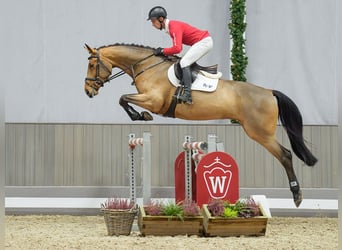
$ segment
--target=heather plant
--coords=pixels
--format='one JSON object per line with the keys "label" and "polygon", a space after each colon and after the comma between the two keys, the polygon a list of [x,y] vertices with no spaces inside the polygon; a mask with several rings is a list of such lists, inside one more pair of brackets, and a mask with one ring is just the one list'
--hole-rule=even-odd
{"label": "heather plant", "polygon": [[161,202],[157,201],[152,201],[151,203],[145,206],[145,211],[147,215],[158,216],[158,215],[162,215],[163,208],[163,204]]}
{"label": "heather plant", "polygon": [[109,198],[104,202],[106,203],[101,203],[101,208],[103,209],[107,209],[124,210],[129,210],[133,208],[134,206],[134,202],[127,198]]}
{"label": "heather plant", "polygon": [[182,202],[183,215],[186,216],[196,216],[200,215],[200,209],[196,202],[190,200],[186,200]]}
{"label": "heather plant", "polygon": [[222,215],[224,211],[225,206],[225,202],[222,200],[216,199],[214,199],[210,201],[207,206],[208,209],[213,216],[222,216]]}
{"label": "heather plant", "polygon": [[248,218],[258,216],[262,215],[261,214],[261,212],[259,206],[253,199],[249,198],[250,199],[246,199],[245,204],[245,205],[239,212],[239,217],[243,217]]}

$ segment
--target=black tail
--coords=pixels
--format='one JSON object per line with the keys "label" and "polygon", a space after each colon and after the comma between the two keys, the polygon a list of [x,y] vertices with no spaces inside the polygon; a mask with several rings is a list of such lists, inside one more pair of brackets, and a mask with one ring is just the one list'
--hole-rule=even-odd
{"label": "black tail", "polygon": [[313,166],[317,162],[317,158],[312,154],[306,146],[304,142],[303,133],[303,125],[301,113],[295,103],[288,97],[279,91],[273,90],[273,94],[277,99],[278,102],[279,116],[281,122],[288,134],[291,146],[295,154],[304,162],[309,166]]}

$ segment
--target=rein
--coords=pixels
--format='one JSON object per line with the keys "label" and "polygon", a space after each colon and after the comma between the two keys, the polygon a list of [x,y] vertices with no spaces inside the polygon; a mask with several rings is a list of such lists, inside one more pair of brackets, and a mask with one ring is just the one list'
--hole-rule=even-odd
{"label": "rein", "polygon": [[100,59],[99,51],[97,51],[96,55],[91,55],[93,56],[88,57],[88,60],[95,58],[97,59],[96,70],[96,77],[92,78],[88,77],[84,80],[93,81],[102,87],[106,82],[110,82],[110,81],[123,75],[126,73],[126,70],[130,70],[132,72],[132,76],[133,80],[132,84],[136,83],[135,82],[136,77],[137,77],[146,71],[166,61],[168,59],[166,58],[165,58],[161,61],[157,63],[153,64],[146,68],[140,71],[139,73],[135,74],[134,67],[142,62],[155,55],[153,53],[126,67],[120,71],[112,75],[108,76],[106,80],[102,80],[99,75],[100,69],[100,65],[105,68],[107,72],[112,73],[112,70],[107,67],[106,66]]}

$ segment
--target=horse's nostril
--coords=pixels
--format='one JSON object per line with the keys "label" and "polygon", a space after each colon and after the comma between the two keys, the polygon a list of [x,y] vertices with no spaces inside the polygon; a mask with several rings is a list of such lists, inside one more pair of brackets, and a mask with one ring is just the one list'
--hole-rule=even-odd
{"label": "horse's nostril", "polygon": [[88,90],[85,90],[86,95],[91,98],[93,97]]}

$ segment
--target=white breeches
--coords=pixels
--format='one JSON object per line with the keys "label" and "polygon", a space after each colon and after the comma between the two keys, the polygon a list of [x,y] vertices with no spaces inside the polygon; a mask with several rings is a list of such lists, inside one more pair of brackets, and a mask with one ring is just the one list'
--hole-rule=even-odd
{"label": "white breeches", "polygon": [[189,66],[201,58],[209,52],[213,47],[213,41],[211,37],[207,37],[191,46],[190,48],[185,54],[180,61],[180,65],[182,69],[183,68]]}

